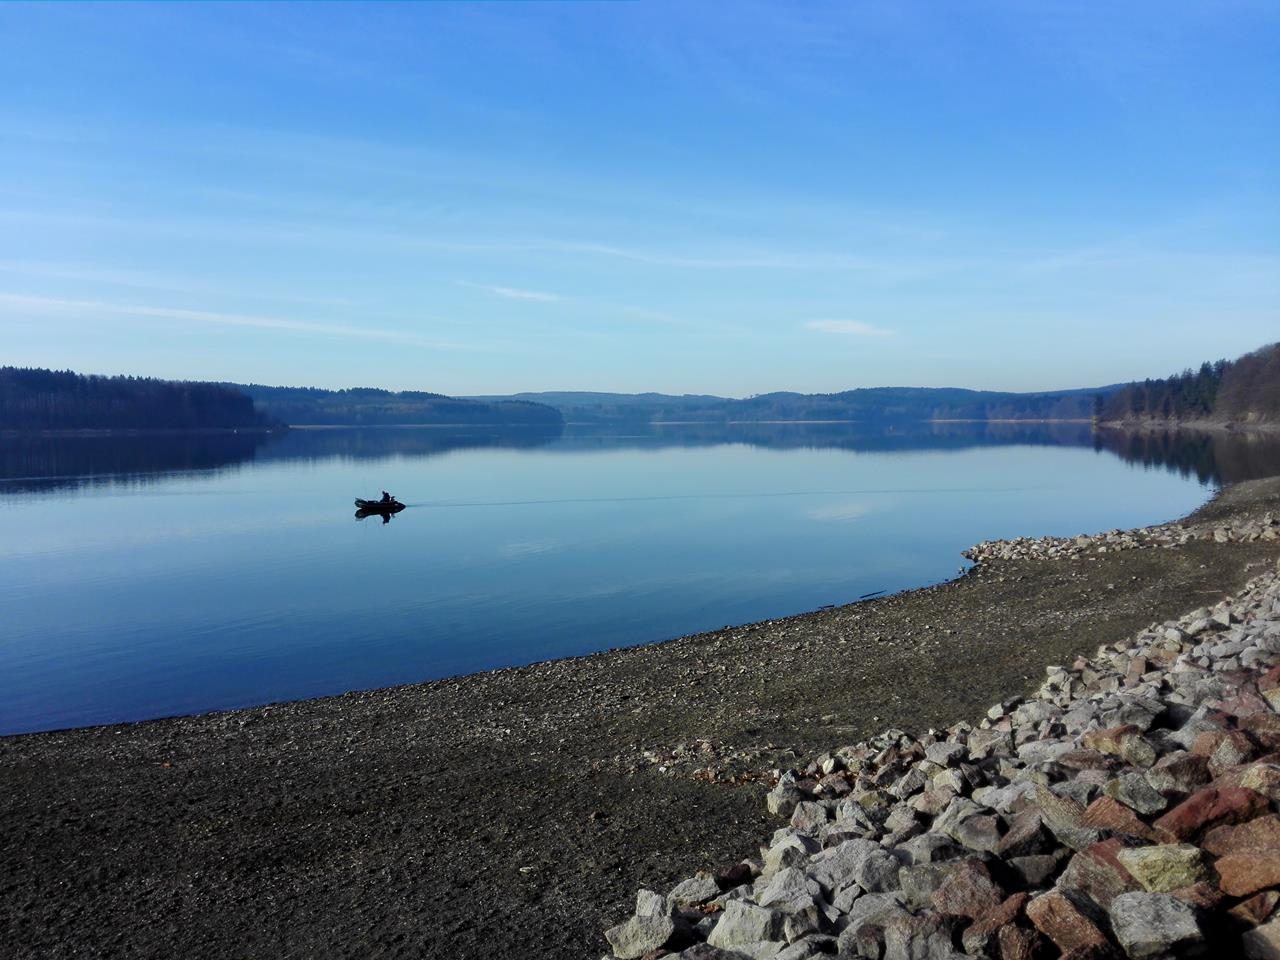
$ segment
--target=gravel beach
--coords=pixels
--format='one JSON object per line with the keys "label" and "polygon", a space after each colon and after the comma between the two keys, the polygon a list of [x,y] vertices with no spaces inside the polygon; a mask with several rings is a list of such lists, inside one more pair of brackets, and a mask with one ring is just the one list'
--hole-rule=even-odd
{"label": "gravel beach", "polygon": [[[638,887],[665,889],[695,868],[739,860],[777,825],[765,812],[763,773],[895,726],[914,731],[980,717],[991,704],[1038,687],[1046,668],[1213,602],[1276,562],[1280,541],[1218,542],[1210,537],[1183,544],[1043,559],[994,559],[952,582],[873,601],[641,647],[426,684],[212,715],[0,739],[0,939],[5,955],[17,957],[598,957],[607,951],[601,928],[630,914]],[[1235,485],[1187,520],[1188,525],[1238,524],[1280,508],[1280,478]]]}

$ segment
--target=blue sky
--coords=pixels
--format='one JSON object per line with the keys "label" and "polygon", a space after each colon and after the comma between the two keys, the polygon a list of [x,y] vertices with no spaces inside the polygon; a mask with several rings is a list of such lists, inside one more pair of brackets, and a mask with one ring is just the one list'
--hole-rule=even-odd
{"label": "blue sky", "polygon": [[0,363],[202,379],[427,389],[459,394],[545,389],[750,393],[902,384],[1017,389],[1087,386],[1168,372],[1280,339],[1280,3],[1094,3],[1037,2],[290,4],[0,5]]}

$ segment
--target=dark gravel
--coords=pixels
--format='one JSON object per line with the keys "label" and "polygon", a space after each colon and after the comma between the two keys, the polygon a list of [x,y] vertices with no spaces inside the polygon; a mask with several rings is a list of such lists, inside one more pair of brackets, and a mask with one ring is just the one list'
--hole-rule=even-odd
{"label": "dark gravel", "polygon": [[[207,716],[0,739],[0,955],[8,957],[316,957],[587,958],[606,953],[601,927],[624,916],[639,885],[662,887],[699,867],[748,855],[777,825],[763,814],[763,785],[708,782],[810,756],[893,725],[917,730],[977,716],[992,703],[1037,685],[1044,668],[1221,597],[1280,555],[1280,545],[1195,543],[1177,549],[1116,552],[1091,560],[997,564],[944,585],[865,603],[638,648],[433,683]],[[1207,518],[1280,508],[1280,478],[1239,485],[1201,512]],[[702,738],[686,759],[672,751]]]}

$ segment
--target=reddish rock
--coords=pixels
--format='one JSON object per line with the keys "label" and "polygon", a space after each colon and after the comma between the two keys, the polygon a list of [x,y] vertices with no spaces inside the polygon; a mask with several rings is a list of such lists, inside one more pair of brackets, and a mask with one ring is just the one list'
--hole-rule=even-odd
{"label": "reddish rock", "polygon": [[1086,810],[1081,820],[1081,825],[1143,839],[1157,840],[1158,834],[1144,822],[1128,807],[1111,796],[1102,796],[1092,802]]}
{"label": "reddish rock", "polygon": [[1170,895],[1200,910],[1209,911],[1218,909],[1227,899],[1226,895],[1211,882],[1207,881],[1202,881],[1191,885],[1170,891]]}
{"label": "reddish rock", "polygon": [[932,893],[930,900],[934,908],[941,914],[974,918],[1000,905],[1004,893],[991,879],[988,869],[980,860],[970,859],[959,862],[938,888]]}
{"label": "reddish rock", "polygon": [[1272,890],[1265,890],[1243,901],[1228,911],[1231,916],[1248,925],[1255,926],[1265,922],[1275,912],[1277,904],[1280,903],[1280,891]]}
{"label": "reddish rock", "polygon": [[1280,886],[1280,852],[1273,850],[1233,852],[1218,859],[1215,865],[1221,889],[1232,896],[1245,897],[1269,887]]}
{"label": "reddish rock", "polygon": [[1084,850],[1073,855],[1059,882],[1059,886],[1081,890],[1100,906],[1108,908],[1113,898],[1123,892],[1142,889],[1140,884],[1117,859],[1118,852],[1126,847],[1117,837],[1090,845]]}
{"label": "reddish rock", "polygon": [[997,939],[1000,960],[1036,960],[1045,954],[1046,945],[1042,936],[1036,931],[1010,925],[1006,925],[1000,929]]}
{"label": "reddish rock", "polygon": [[1280,687],[1280,664],[1267,671],[1258,678],[1257,683],[1258,690],[1263,692]]}
{"label": "reddish rock", "polygon": [[1167,832],[1179,840],[1192,839],[1211,827],[1226,823],[1237,823],[1248,820],[1268,811],[1269,805],[1267,798],[1253,790],[1240,787],[1228,787],[1224,788],[1208,787],[1198,791],[1154,822],[1153,827]]}
{"label": "reddish rock", "polygon": [[998,949],[998,937],[1002,928],[1015,922],[1029,897],[1027,893],[1018,893],[1009,897],[1001,903],[979,914],[961,936],[966,954],[980,956],[995,956]]}
{"label": "reddish rock", "polygon": [[1073,899],[1063,892],[1055,889],[1039,896],[1027,904],[1026,911],[1028,917],[1038,930],[1052,941],[1064,952],[1080,946],[1107,945],[1107,939],[1097,924]]}
{"label": "reddish rock", "polygon": [[1237,695],[1221,704],[1221,709],[1237,718],[1238,720],[1258,715],[1270,714],[1270,708],[1266,700],[1261,696],[1247,689],[1242,689]]}
{"label": "reddish rock", "polygon": [[1224,825],[1210,830],[1205,836],[1202,845],[1203,849],[1216,856],[1244,851],[1269,849],[1280,850],[1280,816],[1273,814],[1259,817],[1239,825]]}

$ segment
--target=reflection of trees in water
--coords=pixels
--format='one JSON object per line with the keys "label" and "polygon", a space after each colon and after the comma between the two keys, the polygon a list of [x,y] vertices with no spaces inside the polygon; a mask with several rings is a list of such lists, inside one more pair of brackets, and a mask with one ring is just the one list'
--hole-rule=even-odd
{"label": "reflection of trees in water", "polygon": [[253,458],[255,451],[267,441],[270,435],[256,431],[242,432],[122,434],[74,436],[40,435],[7,436],[0,439],[0,493],[44,491],[67,487],[150,483],[162,479],[164,475],[225,469]]}
{"label": "reflection of trees in water", "polygon": [[336,458],[360,460],[386,458],[395,456],[428,457],[460,450],[484,448],[529,448],[545,446],[560,437],[563,428],[559,424],[547,426],[509,427],[420,427],[416,426],[375,428],[345,427],[295,429],[275,439],[258,453],[256,459],[266,461],[299,460],[309,461]]}
{"label": "reflection of trees in water", "polygon": [[447,453],[453,450],[492,447],[520,448],[545,445],[560,435],[559,426],[548,428],[438,428],[378,429],[342,428],[274,433],[257,432],[156,433],[81,435],[20,435],[0,437],[0,494],[47,491],[71,487],[151,484],[173,475],[233,469],[248,461],[316,461],[336,458],[377,459],[399,456],[425,457]]}
{"label": "reflection of trees in water", "polygon": [[573,427],[555,448],[567,450],[680,447],[691,447],[738,443],[774,449],[805,448],[834,448],[860,452],[893,452],[966,449],[989,446],[1014,445],[1089,446],[1093,439],[1088,423],[978,422],[962,421],[869,421],[865,422],[811,422],[673,423],[636,426],[613,424],[602,427]]}
{"label": "reflection of trees in water", "polygon": [[83,486],[154,483],[170,475],[233,469],[246,462],[312,462],[333,459],[372,460],[396,457],[426,458],[461,450],[488,448],[525,449],[540,447],[567,454],[603,449],[649,449],[744,444],[776,449],[831,448],[863,453],[955,450],[1014,445],[1091,447],[1152,469],[1167,469],[1204,483],[1232,482],[1280,473],[1280,435],[1218,432],[1093,430],[1083,423],[1034,423],[1024,422],[706,423],[574,428],[566,434],[559,427],[477,428],[351,428],[297,429],[279,435],[258,432],[133,434],[78,436],[11,436],[0,438],[0,494]]}
{"label": "reflection of trees in water", "polygon": [[1094,448],[1108,451],[1131,463],[1139,463],[1148,468],[1164,468],[1188,478],[1194,477],[1203,484],[1232,483],[1280,474],[1280,434],[1257,432],[1197,431],[1191,430],[1152,430],[1130,431],[1109,428],[1097,431]]}

